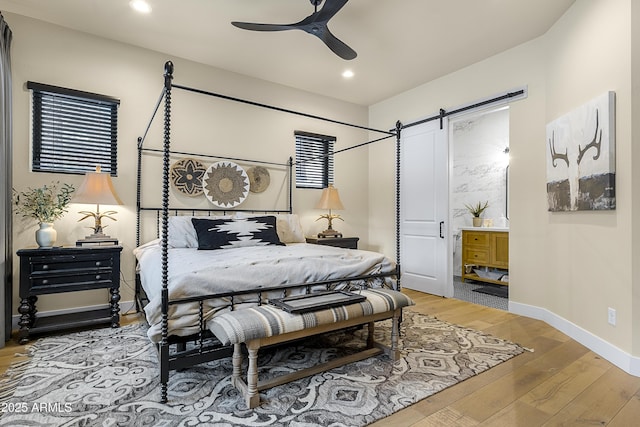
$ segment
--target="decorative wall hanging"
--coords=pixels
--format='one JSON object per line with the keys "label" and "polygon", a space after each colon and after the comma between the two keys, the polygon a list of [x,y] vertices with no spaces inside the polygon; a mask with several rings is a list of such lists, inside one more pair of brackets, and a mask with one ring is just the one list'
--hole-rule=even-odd
{"label": "decorative wall hanging", "polygon": [[209,166],[204,175],[203,182],[203,187],[205,195],[213,205],[223,208],[232,208],[238,206],[246,199],[250,185],[248,176],[244,169],[235,163],[227,161],[220,161]]}
{"label": "decorative wall hanging", "polygon": [[250,184],[250,191],[254,193],[260,193],[266,190],[270,183],[270,176],[269,172],[266,168],[259,166],[247,168],[247,174],[249,178]]}
{"label": "decorative wall hanging", "polygon": [[615,183],[615,92],[608,92],[546,125],[547,159],[547,191],[549,211],[606,210],[611,210],[616,208]]}
{"label": "decorative wall hanging", "polygon": [[170,182],[174,189],[188,196],[200,196],[203,192],[203,185],[202,181],[206,170],[206,166],[196,159],[186,158],[177,161],[172,164],[170,170]]}

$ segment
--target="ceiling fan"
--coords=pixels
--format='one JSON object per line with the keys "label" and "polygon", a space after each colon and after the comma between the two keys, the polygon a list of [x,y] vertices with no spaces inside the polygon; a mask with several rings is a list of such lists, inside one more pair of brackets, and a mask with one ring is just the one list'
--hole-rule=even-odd
{"label": "ceiling fan", "polygon": [[356,59],[357,53],[351,48],[332,34],[327,27],[328,22],[349,0],[325,0],[325,3],[321,10],[317,9],[323,0],[309,0],[314,7],[314,13],[299,22],[290,24],[266,24],[241,22],[233,21],[232,25],[242,29],[257,31],[282,31],[295,29],[302,30],[308,33],[316,36],[321,40],[337,55],[346,60]]}

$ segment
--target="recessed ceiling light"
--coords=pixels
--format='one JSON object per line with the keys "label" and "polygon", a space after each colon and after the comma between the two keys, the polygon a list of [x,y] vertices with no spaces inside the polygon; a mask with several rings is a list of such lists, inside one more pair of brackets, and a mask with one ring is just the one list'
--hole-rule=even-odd
{"label": "recessed ceiling light", "polygon": [[144,0],[131,0],[129,3],[130,7],[138,12],[148,14],[146,13],[150,13],[152,9],[150,5]]}
{"label": "recessed ceiling light", "polygon": [[354,76],[354,72],[351,70],[345,70],[342,74],[343,77],[349,79],[347,78],[352,78]]}

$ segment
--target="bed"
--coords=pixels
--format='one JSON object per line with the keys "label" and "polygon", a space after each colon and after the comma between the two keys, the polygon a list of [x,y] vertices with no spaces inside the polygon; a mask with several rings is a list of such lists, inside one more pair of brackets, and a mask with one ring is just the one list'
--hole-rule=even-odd
{"label": "bed", "polygon": [[[361,290],[369,288],[387,288],[400,291],[399,245],[397,241],[397,259],[393,261],[379,253],[306,243],[292,205],[293,159],[276,166],[286,168],[288,175],[288,207],[278,210],[207,209],[173,208],[169,202],[170,161],[176,157],[217,158],[209,155],[171,150],[171,91],[175,88],[290,113],[352,126],[348,124],[173,84],[173,65],[168,61],[165,65],[165,84],[149,124],[143,136],[138,139],[137,207],[136,290],[136,307],[143,310],[149,326],[149,337],[157,346],[160,366],[161,400],[167,402],[169,372],[232,355],[234,346],[224,345],[211,333],[210,322],[218,315],[270,303],[270,299],[330,290]],[[145,155],[158,156],[162,156],[161,180],[162,184],[161,206],[142,206],[142,172]],[[162,102],[164,105],[164,137],[162,150],[144,147],[146,135]],[[156,239],[141,243],[142,223],[150,212],[155,219]],[[218,231],[245,227],[251,224],[250,236],[228,238]],[[398,132],[369,129],[386,135],[371,142],[395,136],[399,147]],[[247,164],[266,164],[257,159],[232,159]]]}
{"label": "bed", "polygon": [[[394,288],[396,263],[379,253],[296,242],[289,242],[282,245],[273,244],[213,250],[200,250],[196,247],[170,247],[168,259],[168,296],[171,301],[202,295],[235,294],[235,309],[256,304],[257,298],[256,289],[263,290],[266,299],[330,289],[358,289],[369,286]],[[141,285],[149,301],[144,307],[146,319],[149,324],[148,335],[153,342],[160,343],[162,336],[162,276],[161,272],[162,254],[161,240],[157,239],[135,249]],[[168,331],[169,336],[188,336],[199,332],[199,303],[193,302],[187,304],[169,306]],[[229,296],[202,301],[205,325],[216,313],[231,309]],[[351,280],[347,283],[332,281],[363,276],[369,279]],[[314,284],[309,286],[296,286],[289,289],[281,287],[296,284]],[[172,231],[172,220],[183,217],[171,217],[169,235]],[[197,217],[195,221],[207,221]],[[230,218],[227,223],[235,221]]]}

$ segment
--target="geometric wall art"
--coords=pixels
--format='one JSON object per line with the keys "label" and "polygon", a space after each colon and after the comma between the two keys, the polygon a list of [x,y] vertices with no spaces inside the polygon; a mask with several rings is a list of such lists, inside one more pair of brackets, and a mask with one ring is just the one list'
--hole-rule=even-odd
{"label": "geometric wall art", "polygon": [[611,210],[616,208],[615,183],[615,92],[609,91],[546,125],[547,178],[548,211]]}

